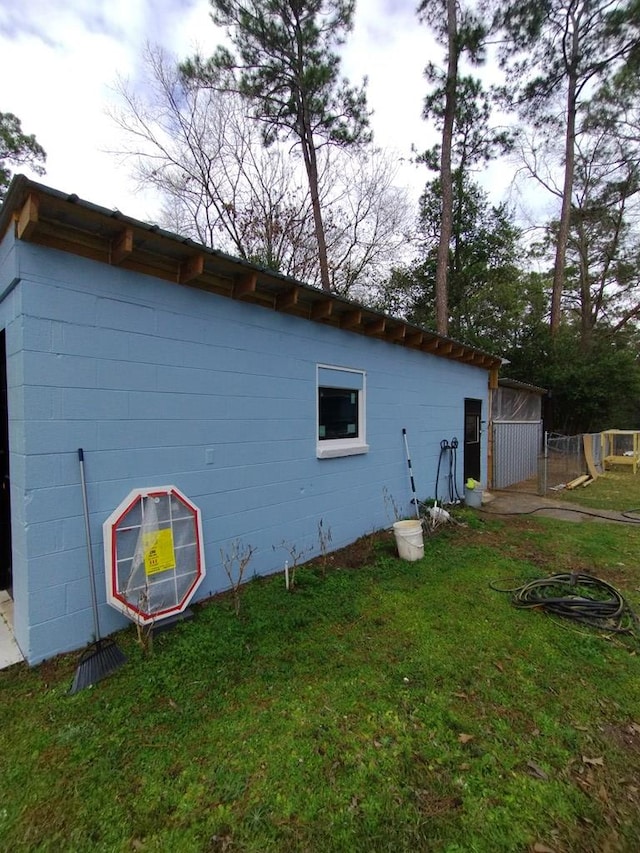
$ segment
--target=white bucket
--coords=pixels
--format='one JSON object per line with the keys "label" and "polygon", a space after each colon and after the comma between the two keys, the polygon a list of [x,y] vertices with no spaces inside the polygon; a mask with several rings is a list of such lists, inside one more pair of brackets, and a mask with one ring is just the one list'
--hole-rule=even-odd
{"label": "white bucket", "polygon": [[421,520],[406,520],[395,522],[393,527],[399,558],[409,561],[416,561],[424,557],[424,546],[422,525]]}
{"label": "white bucket", "polygon": [[465,487],[465,502],[466,506],[474,508],[481,508],[482,502],[482,489],[479,485],[472,489]]}

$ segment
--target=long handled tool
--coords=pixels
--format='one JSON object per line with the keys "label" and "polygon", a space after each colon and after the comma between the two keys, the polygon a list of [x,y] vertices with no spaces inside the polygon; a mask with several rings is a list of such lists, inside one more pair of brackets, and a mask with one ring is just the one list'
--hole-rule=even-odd
{"label": "long handled tool", "polygon": [[84,464],[84,453],[82,447],[78,451],[82,491],[88,561],[95,639],[93,646],[84,653],[78,665],[72,685],[68,693],[72,694],[101,680],[122,666],[126,661],[126,657],[113,640],[101,638],[98,611],[95,577],[90,533],[89,514]]}
{"label": "long handled tool", "polygon": [[406,427],[402,429],[403,434],[406,454],[410,478],[411,487],[413,495],[412,503],[414,504],[415,508],[416,518],[420,520],[418,501],[412,467],[408,444]]}

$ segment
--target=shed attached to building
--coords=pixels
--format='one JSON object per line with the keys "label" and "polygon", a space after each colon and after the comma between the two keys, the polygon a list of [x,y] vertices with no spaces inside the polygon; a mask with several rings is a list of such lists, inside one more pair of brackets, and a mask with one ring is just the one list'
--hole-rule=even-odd
{"label": "shed attached to building", "polygon": [[538,460],[542,450],[543,430],[542,401],[547,392],[543,388],[507,378],[499,378],[498,387],[492,390],[491,408],[492,468],[491,486],[496,489],[503,489],[530,479],[536,477],[538,472]]}

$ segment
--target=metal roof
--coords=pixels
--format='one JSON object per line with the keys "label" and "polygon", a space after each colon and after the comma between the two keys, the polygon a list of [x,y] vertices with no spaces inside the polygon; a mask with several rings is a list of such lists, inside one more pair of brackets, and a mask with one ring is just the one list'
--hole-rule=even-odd
{"label": "metal roof", "polygon": [[507,387],[516,390],[530,391],[530,392],[542,395],[546,395],[548,393],[548,389],[505,377],[498,380],[499,387]]}

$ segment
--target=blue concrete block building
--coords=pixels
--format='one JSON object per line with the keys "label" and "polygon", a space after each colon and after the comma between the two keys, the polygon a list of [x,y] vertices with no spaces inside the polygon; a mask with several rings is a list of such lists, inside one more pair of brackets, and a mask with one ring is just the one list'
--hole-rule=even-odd
{"label": "blue concrete block building", "polygon": [[12,590],[16,641],[30,665],[94,639],[77,449],[84,448],[92,537],[104,634],[125,626],[126,619],[105,603],[102,523],[132,489],[173,484],[201,509],[207,574],[197,596],[205,597],[229,587],[219,554],[237,539],[255,549],[249,573],[267,574],[281,570],[288,555],[280,543],[296,543],[311,556],[319,552],[318,524],[331,531],[333,549],[392,523],[390,497],[403,513],[412,514],[410,485],[402,429],[407,430],[418,496],[433,496],[442,439],[460,438],[456,485],[460,491],[467,475],[486,482],[488,390],[497,383],[498,358],[147,225],[20,177],[13,181],[0,214],[0,457],[2,467],[0,587]]}

